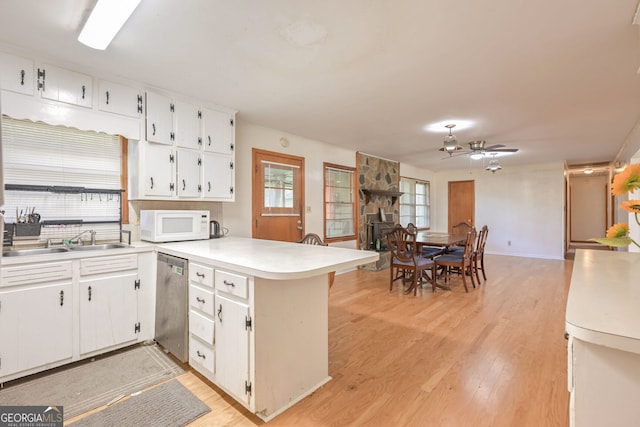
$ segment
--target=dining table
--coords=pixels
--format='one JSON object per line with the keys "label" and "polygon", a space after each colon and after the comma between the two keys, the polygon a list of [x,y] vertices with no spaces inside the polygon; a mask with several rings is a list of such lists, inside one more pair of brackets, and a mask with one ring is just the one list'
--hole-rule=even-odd
{"label": "dining table", "polygon": [[416,234],[416,243],[420,246],[431,246],[442,247],[446,251],[449,247],[462,244],[465,242],[467,235],[463,233],[459,233],[455,234],[443,232],[421,231]]}

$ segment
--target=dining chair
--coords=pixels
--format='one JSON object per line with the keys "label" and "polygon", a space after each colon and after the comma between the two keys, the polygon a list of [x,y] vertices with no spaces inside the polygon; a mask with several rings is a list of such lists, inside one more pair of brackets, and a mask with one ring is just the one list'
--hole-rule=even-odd
{"label": "dining chair", "polygon": [[[469,232],[472,227],[469,223],[465,222],[461,222],[451,227],[451,233],[455,235],[465,235]],[[457,251],[461,252],[464,251],[464,245],[457,245],[449,248],[448,252],[453,252]]]}
{"label": "dining chair", "polygon": [[[311,245],[328,246],[328,244],[321,239],[320,236],[314,233],[308,233],[295,243],[299,243]],[[328,275],[329,290],[333,285],[335,277],[335,272],[330,272]]]}
{"label": "dining chair", "polygon": [[467,274],[471,279],[472,284],[474,288],[476,287],[474,277],[475,272],[474,268],[473,255],[475,242],[477,235],[476,229],[472,226],[467,235],[465,242],[464,251],[461,253],[457,252],[447,253],[435,259],[436,270],[440,267],[442,267],[445,282],[450,281],[451,279],[452,270],[457,270],[462,278],[463,284],[466,292],[468,292],[468,287],[466,281]]}
{"label": "dining chair", "polygon": [[473,260],[475,273],[479,285],[480,283],[480,279],[478,271],[482,271],[482,275],[485,282],[487,280],[485,272],[484,261],[484,250],[488,234],[488,226],[484,225],[481,229],[476,240],[476,243],[473,254]]}
{"label": "dining chair", "polygon": [[[425,258],[417,254],[417,246],[415,235],[400,225],[396,225],[386,236],[387,241],[390,252],[390,293],[393,289],[393,285],[396,280],[401,279],[404,283],[410,276],[411,284],[403,293],[408,294],[413,290],[415,297],[417,294],[418,282],[424,278],[427,270],[431,270],[431,279],[432,289],[435,293],[435,261]],[[402,274],[398,274],[401,270]]]}

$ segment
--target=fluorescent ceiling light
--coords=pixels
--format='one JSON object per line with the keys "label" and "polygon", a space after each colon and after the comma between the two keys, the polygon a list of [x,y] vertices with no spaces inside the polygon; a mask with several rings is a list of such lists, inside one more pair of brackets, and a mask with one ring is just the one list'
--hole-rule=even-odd
{"label": "fluorescent ceiling light", "polygon": [[98,0],[85,25],[78,38],[78,41],[94,49],[104,50],[115,36],[142,0]]}

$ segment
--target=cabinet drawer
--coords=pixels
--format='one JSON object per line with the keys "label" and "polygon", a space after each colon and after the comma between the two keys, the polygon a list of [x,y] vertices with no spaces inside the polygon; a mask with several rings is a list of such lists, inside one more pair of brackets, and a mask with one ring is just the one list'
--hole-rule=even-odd
{"label": "cabinet drawer", "polygon": [[122,271],[136,269],[138,268],[137,263],[137,254],[130,254],[126,255],[90,258],[80,260],[80,275],[87,275],[104,273],[108,273],[116,271]]}
{"label": "cabinet drawer", "polygon": [[213,348],[203,343],[196,338],[190,336],[189,345],[189,364],[199,370],[203,369],[212,376],[214,373],[214,353]]}
{"label": "cabinet drawer", "polygon": [[197,309],[210,316],[213,317],[214,313],[214,296],[212,290],[204,289],[198,286],[191,284],[189,288],[189,296],[190,306]]}
{"label": "cabinet drawer", "polygon": [[191,310],[189,314],[189,332],[194,335],[200,338],[207,343],[213,345],[214,333],[214,324],[213,320],[209,319],[198,313],[192,310]]}
{"label": "cabinet drawer", "polygon": [[190,282],[213,288],[214,269],[210,267],[194,263],[189,263],[189,278]]}
{"label": "cabinet drawer", "polygon": [[37,283],[46,283],[72,278],[72,261],[66,261],[64,262],[44,263],[23,265],[12,267],[4,267],[1,272],[2,280],[0,287],[16,286]]}
{"label": "cabinet drawer", "polygon": [[248,296],[248,278],[245,276],[220,270],[216,270],[215,275],[215,285],[216,289],[238,297],[246,299]]}

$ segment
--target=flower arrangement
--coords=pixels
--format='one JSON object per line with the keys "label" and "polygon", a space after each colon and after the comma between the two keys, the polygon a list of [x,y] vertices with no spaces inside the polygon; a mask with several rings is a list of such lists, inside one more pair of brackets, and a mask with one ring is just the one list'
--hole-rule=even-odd
{"label": "flower arrangement", "polygon": [[[640,163],[627,166],[622,172],[615,176],[612,186],[612,195],[620,195],[640,189]],[[617,223],[608,229],[605,238],[592,238],[590,240],[610,246],[615,247],[625,247],[634,244],[640,248],[640,244],[629,236],[629,225],[626,223]],[[638,216],[640,213],[640,200],[627,200],[620,205],[621,208],[634,214],[636,222],[640,226],[640,220]]]}

